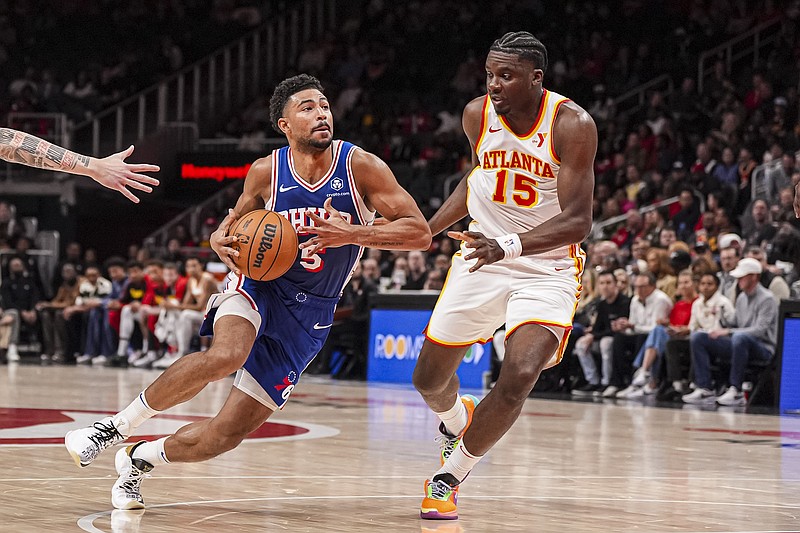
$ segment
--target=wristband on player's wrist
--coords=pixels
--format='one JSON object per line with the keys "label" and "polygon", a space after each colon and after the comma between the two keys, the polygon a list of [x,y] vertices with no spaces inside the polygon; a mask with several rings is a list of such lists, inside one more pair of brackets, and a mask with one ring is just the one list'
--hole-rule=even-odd
{"label": "wristband on player's wrist", "polygon": [[522,244],[519,235],[515,233],[504,235],[496,238],[497,243],[504,252],[504,259],[512,259],[522,256]]}

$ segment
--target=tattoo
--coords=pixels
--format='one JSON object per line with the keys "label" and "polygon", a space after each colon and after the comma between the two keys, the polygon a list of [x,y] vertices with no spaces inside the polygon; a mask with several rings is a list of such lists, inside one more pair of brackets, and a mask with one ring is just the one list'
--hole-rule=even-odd
{"label": "tattoo", "polygon": [[380,242],[374,241],[376,242],[370,242],[366,243],[366,246],[372,247],[389,246],[398,246],[403,244],[403,242],[399,241],[384,241]]}
{"label": "tattoo", "polygon": [[35,136],[7,128],[0,128],[0,159],[11,162],[23,164],[41,169],[67,171],[74,170],[79,164],[85,167],[89,167],[89,158],[43,140]]}

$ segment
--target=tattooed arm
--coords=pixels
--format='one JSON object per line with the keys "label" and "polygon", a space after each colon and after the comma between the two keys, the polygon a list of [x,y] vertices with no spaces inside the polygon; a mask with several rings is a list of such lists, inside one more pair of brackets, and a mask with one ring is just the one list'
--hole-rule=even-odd
{"label": "tattooed arm", "polygon": [[139,203],[138,199],[127,187],[150,193],[153,189],[148,185],[159,185],[157,179],[142,174],[138,172],[156,172],[160,170],[158,166],[146,164],[129,164],[123,161],[133,153],[133,146],[122,152],[100,159],[93,158],[73,152],[32,135],[9,128],[0,128],[0,159],[37,168],[87,176],[108,188],[118,191],[134,203]]}

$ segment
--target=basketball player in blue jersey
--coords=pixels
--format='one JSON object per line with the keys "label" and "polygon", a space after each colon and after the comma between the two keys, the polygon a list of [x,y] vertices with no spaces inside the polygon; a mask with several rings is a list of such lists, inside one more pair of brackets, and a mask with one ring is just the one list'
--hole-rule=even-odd
{"label": "basketball player in blue jersey", "polygon": [[[192,398],[209,383],[237,373],[229,397],[216,417],[184,426],[173,435],[151,442],[140,442],[120,450],[115,457],[119,477],[112,490],[112,504],[119,509],[144,508],[140,487],[143,477],[156,466],[174,462],[204,461],[234,448],[286,402],[306,367],[322,347],[332,324],[335,306],[365,246],[387,249],[427,249],[432,241],[429,227],[410,195],[399,186],[388,166],[375,156],[346,142],[333,139],[333,117],[319,81],[309,75],[299,75],[283,81],[276,88],[269,104],[273,126],[287,137],[289,145],[253,163],[236,206],[211,237],[212,247],[231,270],[224,292],[211,296],[201,334],[214,334],[212,347],[205,353],[193,353],[178,360],[121,412],[66,435],[65,444],[78,466],[88,466],[105,448],[123,441],[148,418]],[[241,275],[231,259],[236,253],[229,245],[236,239],[225,235],[238,216],[264,206],[287,217],[299,233],[301,249],[294,264],[284,276],[272,281],[254,281]],[[383,225],[371,226],[376,210],[387,220]]]}
{"label": "basketball player in blue jersey", "polygon": [[[462,240],[461,250],[455,254],[449,276],[432,315],[414,374],[414,384],[440,420],[441,467],[426,483],[420,516],[431,519],[454,519],[458,517],[456,503],[458,487],[478,461],[513,425],[542,370],[559,362],[570,331],[579,293],[584,257],[579,245],[590,231],[594,180],[593,165],[597,143],[596,127],[587,112],[568,99],[542,87],[547,61],[546,47],[529,32],[513,32],[493,42],[485,62],[487,94],[468,103],[463,114],[463,126],[473,151],[473,168],[429,222],[434,236],[469,214],[472,219],[469,231],[449,233],[454,238]],[[469,395],[459,398],[459,382],[455,372],[472,343],[488,340],[503,323],[506,329],[506,353],[497,383],[481,402]]]}
{"label": "basketball player in blue jersey", "polygon": [[155,165],[125,163],[125,159],[133,153],[134,147],[130,146],[127,150],[101,159],[90,157],[71,151],[30,134],[9,128],[0,128],[0,159],[41,169],[86,176],[91,178],[105,187],[119,192],[135,204],[140,201],[127,187],[149,193],[153,191],[151,185],[158,186],[159,180],[139,173],[141,172],[157,172],[161,169]]}

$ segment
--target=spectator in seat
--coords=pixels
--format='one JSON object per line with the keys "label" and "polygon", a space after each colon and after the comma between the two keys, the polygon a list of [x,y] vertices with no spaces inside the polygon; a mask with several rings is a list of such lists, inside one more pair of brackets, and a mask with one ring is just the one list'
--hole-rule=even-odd
{"label": "spectator in seat", "polygon": [[36,309],[39,313],[44,344],[42,356],[43,361],[51,360],[57,363],[67,363],[75,361],[74,355],[77,347],[72,341],[75,337],[74,331],[80,329],[80,317],[76,318],[74,314],[66,315],[65,310],[74,305],[78,296],[80,284],[78,274],[74,265],[67,263],[62,266],[61,273],[62,282],[53,300],[40,302],[36,305]]}
{"label": "spectator in seat", "polygon": [[[158,320],[161,313],[163,302],[170,297],[170,288],[165,277],[165,265],[159,260],[149,260],[145,266],[146,291],[139,310],[134,317],[138,324],[143,336],[142,351],[134,351],[128,359],[128,364],[132,364],[141,357],[157,355],[161,348],[158,336],[155,333]],[[177,281],[177,274],[175,273],[172,281]],[[171,265],[172,270],[175,271],[175,266]],[[185,283],[181,286],[185,288]]]}
{"label": "spectator in seat", "polygon": [[[692,366],[697,387],[693,392],[682,397],[684,402],[695,404],[718,403],[722,405],[744,405],[746,401],[742,392],[742,383],[747,366],[751,360],[770,361],[774,354],[777,333],[778,303],[769,291],[760,284],[762,266],[760,262],[752,258],[743,258],[731,273],[737,280],[741,291],[735,302],[735,319],[733,323],[722,324],[722,328],[707,332],[698,331],[691,334]],[[715,397],[710,366],[712,358],[730,363],[727,389],[722,395]]]}
{"label": "spectator in seat", "polygon": [[401,288],[404,290],[420,290],[424,288],[428,276],[428,272],[424,253],[421,251],[412,251],[408,253],[408,273],[406,281]]}
{"label": "spectator in seat", "polygon": [[611,328],[615,332],[612,350],[614,355],[613,372],[611,384],[621,389],[626,386],[632,373],[632,363],[651,331],[660,323],[666,321],[673,306],[672,299],[656,287],[656,276],[651,272],[644,274],[639,274],[634,279],[634,287],[635,295],[631,302],[629,317],[619,318]]}
{"label": "spectator in seat", "polygon": [[670,263],[670,255],[668,251],[660,248],[651,248],[647,253],[646,257],[648,273],[649,271],[657,278],[656,287],[665,293],[671,298],[675,296],[677,288],[677,278],[673,275]]}
{"label": "spectator in seat", "polygon": [[642,234],[643,228],[643,221],[640,213],[637,209],[632,209],[626,213],[626,223],[617,230],[611,238],[611,241],[615,243],[620,249],[630,249],[636,238]]}
{"label": "spectator in seat", "polygon": [[[127,279],[118,300],[109,303],[109,309],[119,310],[119,339],[116,356],[110,362],[115,365],[127,364],[128,350],[134,327],[138,324],[141,332],[141,323],[138,319],[144,297],[147,292],[148,284],[145,278],[144,264],[137,261],[132,261],[127,264]],[[143,340],[148,338],[147,332],[142,330]],[[134,358],[138,359],[141,355],[141,350]]]}
{"label": "spectator in seat", "polygon": [[[702,331],[708,332],[720,329],[723,323],[732,323],[736,317],[733,303],[719,291],[720,282],[716,275],[707,273],[701,276],[699,284],[700,295],[692,305],[689,326],[689,334]],[[691,357],[690,342],[689,338],[669,339],[666,346],[666,363],[668,387],[659,395],[658,399],[668,401],[679,401],[682,395],[688,393],[688,382]]]}
{"label": "spectator in seat", "polygon": [[679,198],[679,204],[681,208],[674,216],[671,222],[675,229],[678,240],[691,243],[694,229],[700,218],[700,210],[692,188],[685,187],[680,191]]}
{"label": "spectator in seat", "polygon": [[764,199],[756,199],[751,207],[752,226],[746,231],[742,233],[749,246],[762,246],[773,239],[777,231],[772,222],[768,204]]}
{"label": "spectator in seat", "polygon": [[75,268],[77,276],[81,276],[84,271],[83,257],[81,244],[73,241],[66,245],[64,257],[58,264],[57,268],[56,268],[52,287],[54,291],[50,294],[55,294],[60,286],[62,285],[63,280],[61,275],[64,264],[71,264]]}
{"label": "spectator in seat", "polygon": [[109,279],[111,283],[111,292],[103,301],[103,307],[105,311],[105,323],[100,350],[100,354],[92,358],[91,363],[95,365],[106,365],[114,355],[117,349],[122,305],[119,300],[122,296],[127,284],[127,273],[125,260],[120,257],[111,257],[105,264]]}
{"label": "spectator in seat", "polygon": [[83,353],[77,357],[76,362],[80,364],[90,364],[94,358],[102,354],[102,348],[107,341],[103,338],[110,334],[106,326],[107,319],[104,301],[112,294],[112,282],[100,275],[99,269],[95,266],[86,268],[85,277],[79,285],[79,294],[74,305],[65,310],[65,315],[76,313],[82,316],[84,334]]}
{"label": "spectator in seat", "polygon": [[[596,316],[593,324],[575,343],[574,352],[577,356],[587,383],[582,387],[573,390],[572,394],[579,397],[592,396],[597,396],[608,392],[608,397],[613,397],[619,389],[609,384],[612,376],[613,354],[612,349],[615,332],[612,328],[612,324],[616,323],[617,319],[628,316],[630,311],[630,298],[619,290],[614,273],[610,271],[604,271],[597,276],[597,288],[600,298],[596,308]],[[601,372],[599,376],[592,351],[596,345],[601,355]]]}
{"label": "spectator in seat", "polygon": [[662,367],[661,363],[665,353],[667,342],[672,339],[686,338],[689,333],[689,326],[692,305],[697,296],[691,270],[682,270],[678,277],[678,294],[681,298],[674,304],[667,320],[661,319],[648,335],[643,347],[633,365],[638,368],[635,372],[630,386],[617,394],[618,398],[634,399],[656,392],[658,379]]}
{"label": "spectator in seat", "polygon": [[[193,338],[197,333],[204,317],[204,312],[209,298],[217,289],[216,279],[209,273],[205,272],[203,263],[200,259],[191,257],[187,259],[185,265],[187,277],[182,299],[166,298],[162,303],[162,315],[159,319],[159,324],[167,316],[171,316],[175,319],[165,321],[173,325],[169,328],[174,332],[175,352],[166,354],[161,359],[149,361],[145,358],[134,363],[134,366],[143,367],[152,363],[157,368],[166,368],[191,351],[190,345]],[[201,341],[201,352],[208,348],[208,338],[203,337]],[[165,277],[168,284],[173,274],[166,274],[170,269],[165,268]],[[170,343],[168,336],[166,342]],[[157,367],[154,363],[160,363]]]}
{"label": "spectator in seat", "polygon": [[788,299],[791,292],[789,286],[782,276],[776,274],[769,270],[769,266],[766,258],[766,254],[762,248],[756,246],[752,246],[747,249],[746,257],[755,259],[760,263],[762,270],[760,277],[760,281],[761,285],[770,290],[779,304],[782,299]]}
{"label": "spectator in seat", "polygon": [[14,215],[14,209],[12,205],[5,201],[0,201],[0,239],[4,240],[7,242],[13,242],[15,239],[23,234],[23,226],[17,222]]}
{"label": "spectator in seat", "polygon": [[13,257],[9,263],[9,274],[8,279],[4,280],[0,289],[5,314],[12,317],[15,323],[12,329],[12,335],[9,342],[7,357],[8,362],[15,362],[20,360],[14,337],[13,331],[21,333],[23,325],[29,332],[39,326],[39,318],[36,306],[41,299],[41,295],[33,277],[28,273],[24,261],[18,257]]}

